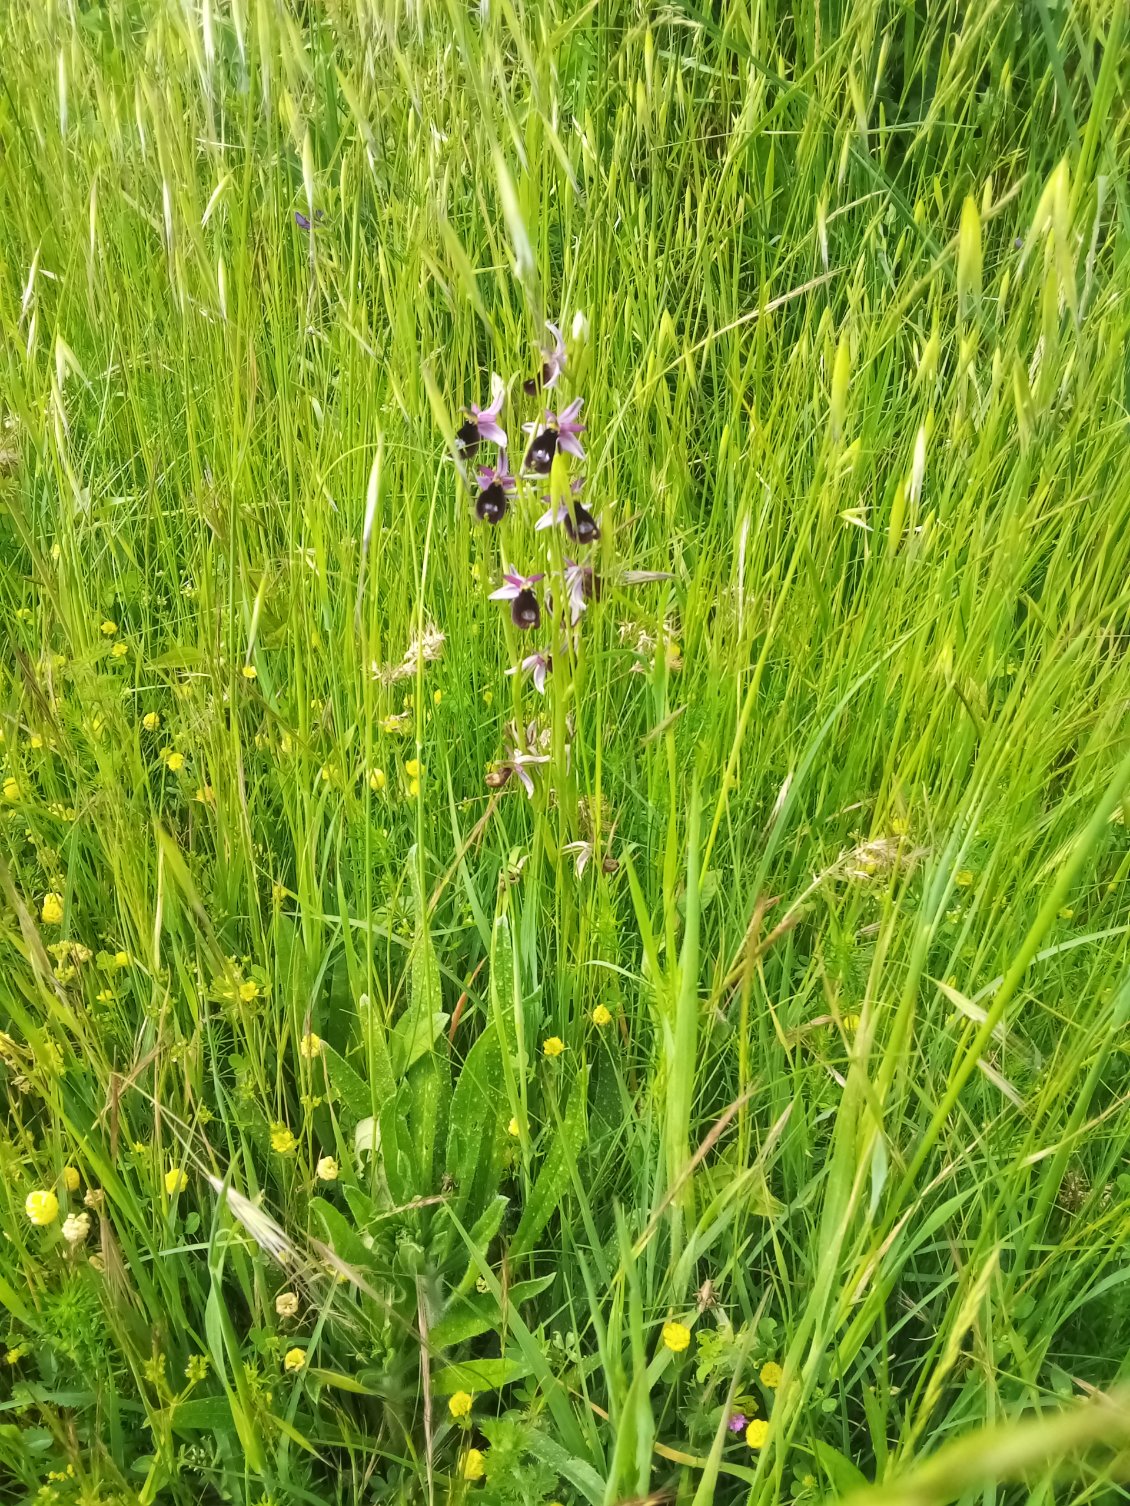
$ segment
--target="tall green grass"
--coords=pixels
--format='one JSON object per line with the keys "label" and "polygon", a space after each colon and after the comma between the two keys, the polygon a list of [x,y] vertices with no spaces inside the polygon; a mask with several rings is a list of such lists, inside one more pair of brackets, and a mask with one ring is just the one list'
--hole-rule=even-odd
{"label": "tall green grass", "polygon": [[[6,0],[0,98],[0,784],[3,809],[0,1474],[6,1499],[75,1502],[402,1502],[833,1501],[874,1484],[876,1501],[1119,1500],[1130,1449],[1128,946],[1130,492],[1127,488],[1127,97],[1125,4],[596,5],[276,0]],[[490,596],[504,567],[547,569],[561,607],[564,536],[534,531],[537,487],[495,531],[477,522],[451,446],[462,408],[504,375],[513,461],[547,317],[567,332],[561,401],[583,394],[599,593],[570,649],[547,607],[541,635],[521,636]],[[545,749],[532,796],[484,777],[514,745]],[[556,649],[544,701],[514,667],[536,638]],[[35,1225],[24,1200],[54,1192],[57,1216]]]}

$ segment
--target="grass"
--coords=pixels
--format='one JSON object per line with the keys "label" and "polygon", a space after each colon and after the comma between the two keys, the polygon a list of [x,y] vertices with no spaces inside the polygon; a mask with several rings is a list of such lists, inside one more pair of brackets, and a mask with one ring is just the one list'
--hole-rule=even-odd
{"label": "grass", "polygon": [[[143,0],[6,4],[0,104],[0,775],[3,811],[0,1471],[5,1499],[93,1503],[615,1502],[656,1493],[683,1502],[1112,1502],[1130,1463],[1130,1090],[1127,377],[1126,4],[671,5]],[[501,373],[513,464],[547,317],[567,336],[559,403],[583,394],[587,466],[557,460],[546,484],[557,502],[582,470],[598,543],[533,529],[545,483],[524,480],[501,525],[477,523],[453,432]],[[491,593],[506,567],[543,572],[541,628],[523,635]],[[563,620],[569,550],[601,579],[575,632]],[[515,666],[535,647],[553,653],[544,698]]]}

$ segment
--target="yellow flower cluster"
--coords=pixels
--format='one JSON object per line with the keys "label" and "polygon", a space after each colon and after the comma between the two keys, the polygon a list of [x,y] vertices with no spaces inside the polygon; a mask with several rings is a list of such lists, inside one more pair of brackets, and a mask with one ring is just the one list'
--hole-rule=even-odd
{"label": "yellow flower cluster", "polygon": [[688,1348],[691,1340],[691,1331],[688,1326],[677,1320],[669,1320],[663,1324],[662,1333],[662,1342],[667,1349],[674,1353],[682,1353]]}

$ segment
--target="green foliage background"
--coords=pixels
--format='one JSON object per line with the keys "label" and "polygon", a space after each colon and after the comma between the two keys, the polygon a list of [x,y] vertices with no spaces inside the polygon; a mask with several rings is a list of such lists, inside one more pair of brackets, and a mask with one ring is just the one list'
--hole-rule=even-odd
{"label": "green foliage background", "polygon": [[[665,1490],[681,1501],[832,1501],[874,1479],[888,1500],[1118,1500],[1129,1432],[1127,1402],[1085,1403],[1127,1378],[1127,1012],[1128,563],[1125,4],[685,4],[249,0],[5,1],[0,99],[0,581],[2,1160],[0,1471],[6,1500],[611,1502]],[[460,409],[505,376],[513,458],[546,317],[564,325],[569,353],[560,399],[583,394],[599,591],[572,654],[558,641],[545,699],[511,669],[529,648],[489,596],[505,566],[562,574],[527,498],[496,531],[478,524],[450,448]],[[532,798],[483,778],[524,737],[545,750]],[[771,1420],[762,1448],[726,1430],[733,1410]],[[60,1217],[32,1226],[25,1196],[55,1189]],[[681,1355],[661,1342],[666,1320],[693,1330]],[[87,1211],[89,1236],[69,1244],[61,1220]],[[474,1394],[468,1422],[449,1415],[456,1390]]]}

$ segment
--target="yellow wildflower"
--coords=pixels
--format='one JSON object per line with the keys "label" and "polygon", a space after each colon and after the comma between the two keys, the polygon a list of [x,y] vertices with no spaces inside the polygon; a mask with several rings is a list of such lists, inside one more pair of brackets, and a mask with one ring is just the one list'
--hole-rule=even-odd
{"label": "yellow wildflower", "polygon": [[770,1389],[775,1389],[780,1386],[783,1376],[782,1367],[776,1361],[768,1361],[762,1367],[760,1373],[760,1379],[763,1385]]}
{"label": "yellow wildflower", "polygon": [[257,677],[257,670],[255,666],[250,664],[245,664],[242,668],[241,673],[243,678],[248,681],[254,681]]}
{"label": "yellow wildflower", "polygon": [[752,1449],[760,1449],[766,1442],[769,1431],[769,1422],[763,1419],[755,1419],[749,1423],[746,1432],[746,1439],[748,1446]]}
{"label": "yellow wildflower", "polygon": [[520,1127],[518,1119],[516,1116],[510,1118],[508,1126],[508,1134],[512,1137],[518,1137],[520,1134]]}
{"label": "yellow wildflower", "polygon": [[339,1173],[339,1166],[336,1158],[329,1156],[323,1156],[318,1161],[316,1167],[316,1176],[318,1180],[329,1182],[337,1180]]}
{"label": "yellow wildflower", "polygon": [[19,800],[21,793],[19,782],[13,777],[7,777],[3,783],[3,799],[9,803],[14,803]]}
{"label": "yellow wildflower", "polygon": [[607,1026],[612,1020],[612,1015],[605,1005],[599,1004],[594,1009],[591,1016],[593,1024],[599,1028]]}
{"label": "yellow wildflower", "polygon": [[279,1124],[272,1129],[271,1136],[271,1145],[273,1150],[280,1154],[290,1154],[296,1149],[297,1141],[287,1125]]}
{"label": "yellow wildflower", "polygon": [[127,969],[130,965],[130,958],[128,953],[123,950],[119,950],[114,954],[112,959],[114,967],[119,970]]}
{"label": "yellow wildflower", "polygon": [[462,1471],[463,1477],[466,1481],[473,1482],[481,1480],[485,1474],[485,1464],[483,1451],[473,1448],[468,1450],[463,1461]]}
{"label": "yellow wildflower", "polygon": [[100,632],[107,637],[112,637],[117,633],[118,629],[117,625],[113,620],[106,619],[101,622],[100,627]]}
{"label": "yellow wildflower", "polygon": [[682,1353],[688,1348],[691,1340],[691,1331],[685,1324],[676,1320],[669,1320],[663,1324],[662,1335],[662,1342],[667,1349],[674,1353]]}
{"label": "yellow wildflower", "polygon": [[188,1184],[187,1176],[183,1169],[174,1167],[167,1171],[164,1178],[166,1193],[171,1197],[185,1190]]}
{"label": "yellow wildflower", "polygon": [[241,1001],[248,1003],[252,1002],[260,995],[260,985],[253,979],[247,979],[240,983],[238,991]]}
{"label": "yellow wildflower", "polygon": [[433,704],[438,707],[441,703],[443,698],[443,691],[440,689],[436,689],[433,694]]}
{"label": "yellow wildflower", "polygon": [[42,903],[41,916],[43,923],[52,925],[61,923],[64,914],[62,897],[57,893],[52,891],[46,894]]}
{"label": "yellow wildflower", "polygon": [[287,1351],[284,1360],[284,1369],[289,1372],[296,1372],[302,1369],[306,1362],[306,1355],[304,1350],[296,1346]]}
{"label": "yellow wildflower", "polygon": [[322,1039],[313,1032],[308,1032],[299,1039],[299,1055],[306,1060],[311,1060],[318,1057],[322,1054],[324,1043]]}
{"label": "yellow wildflower", "polygon": [[450,1397],[448,1405],[451,1416],[456,1419],[464,1419],[469,1415],[472,1409],[473,1401],[472,1396],[464,1390],[458,1390]]}
{"label": "yellow wildflower", "polygon": [[50,1190],[36,1190],[28,1194],[25,1200],[25,1209],[26,1215],[32,1224],[43,1227],[52,1224],[58,1216],[59,1204],[56,1194]]}
{"label": "yellow wildflower", "polygon": [[971,870],[964,868],[956,873],[954,879],[955,885],[960,888],[966,888],[971,886],[974,880],[974,876]]}
{"label": "yellow wildflower", "polygon": [[408,793],[411,798],[417,797],[420,792],[420,782],[418,778],[414,778],[410,780],[408,787]]}
{"label": "yellow wildflower", "polygon": [[277,1315],[285,1319],[290,1319],[297,1315],[299,1307],[299,1300],[297,1294],[292,1291],[284,1291],[277,1295],[275,1301],[275,1308]]}
{"label": "yellow wildflower", "polygon": [[543,1053],[548,1058],[555,1058],[561,1056],[566,1049],[563,1041],[558,1036],[552,1036],[543,1041]]}
{"label": "yellow wildflower", "polygon": [[843,1015],[841,1021],[843,1027],[845,1031],[854,1033],[858,1028],[860,1023],[860,1014],[852,1011]]}
{"label": "yellow wildflower", "polygon": [[483,691],[483,702],[487,707],[491,706],[493,699],[493,690],[488,688]]}
{"label": "yellow wildflower", "polygon": [[178,751],[172,750],[166,752],[164,757],[166,765],[170,772],[177,773],[183,770],[185,761],[184,755]]}
{"label": "yellow wildflower", "polygon": [[380,792],[386,787],[387,781],[386,776],[383,770],[379,768],[374,768],[369,775],[369,786],[375,792]]}
{"label": "yellow wildflower", "polygon": [[69,1194],[77,1191],[81,1183],[81,1179],[80,1174],[76,1167],[68,1165],[63,1168],[62,1175],[63,1184]]}
{"label": "yellow wildflower", "polygon": [[118,641],[113,646],[111,650],[112,657],[117,658],[122,658],[126,656],[128,652],[128,645],[122,641]]}
{"label": "yellow wildflower", "polygon": [[405,760],[404,766],[405,772],[410,779],[417,779],[421,772],[422,767],[420,763],[416,758]]}
{"label": "yellow wildflower", "polygon": [[144,729],[151,732],[156,730],[160,727],[161,721],[160,714],[155,711],[150,711],[143,716],[142,721],[142,725]]}

